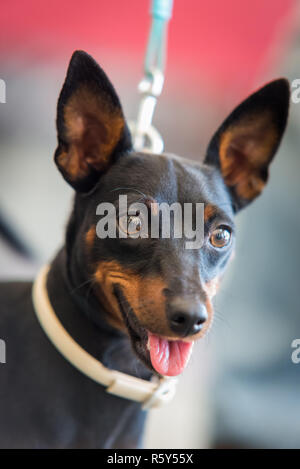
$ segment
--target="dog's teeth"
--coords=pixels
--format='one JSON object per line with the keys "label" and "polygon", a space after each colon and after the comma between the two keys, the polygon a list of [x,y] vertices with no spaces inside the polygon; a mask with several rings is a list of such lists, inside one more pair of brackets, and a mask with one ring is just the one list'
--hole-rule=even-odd
{"label": "dog's teeth", "polygon": [[147,344],[146,348],[147,346],[148,351],[150,351],[150,339],[148,338]]}

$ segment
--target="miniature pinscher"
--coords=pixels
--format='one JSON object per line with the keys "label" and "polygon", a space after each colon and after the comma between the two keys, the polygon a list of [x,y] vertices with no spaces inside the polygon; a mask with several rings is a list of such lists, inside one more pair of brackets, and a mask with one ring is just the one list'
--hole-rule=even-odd
{"label": "miniature pinscher", "polygon": [[[134,151],[129,130],[116,91],[99,65],[85,52],[77,51],[72,56],[57,107],[58,145],[55,154],[55,162],[63,177],[75,190],[74,206],[67,226],[65,244],[51,263],[47,279],[47,294],[57,318],[74,341],[106,367],[147,380],[154,375],[173,376],[180,374],[188,362],[193,342],[206,334],[211,325],[213,317],[212,300],[234,248],[235,236],[234,215],[261,194],[268,178],[268,168],[280,143],[287,121],[290,91],[286,79],[272,81],[238,105],[214,134],[202,163],[170,154],[152,154]],[[13,282],[0,285],[0,335],[7,345],[7,362],[0,365],[0,447],[7,448],[132,448],[141,446],[146,413],[138,402],[108,394],[102,386],[74,367],[51,343],[37,319],[32,300],[32,282]],[[203,203],[204,237],[201,249],[185,249],[183,237],[108,237],[100,239],[97,233],[98,216],[95,208],[102,203],[110,203],[117,208],[119,195],[126,195],[131,202],[143,202],[151,210],[161,203]],[[138,213],[134,216],[125,214],[125,222],[118,229],[139,231],[143,220]]]}

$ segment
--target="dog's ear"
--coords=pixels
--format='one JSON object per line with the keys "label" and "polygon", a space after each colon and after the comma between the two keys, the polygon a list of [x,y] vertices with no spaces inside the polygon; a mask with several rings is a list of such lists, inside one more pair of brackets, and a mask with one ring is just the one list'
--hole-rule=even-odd
{"label": "dog's ear", "polygon": [[235,211],[245,206],[261,193],[266,183],[268,176],[268,167],[279,145],[286,126],[290,95],[289,82],[283,78],[271,82],[246,99],[231,113],[218,130],[209,144],[205,163],[216,166],[220,169],[224,180],[231,193]]}
{"label": "dog's ear", "polygon": [[72,56],[67,73],[66,79],[59,97],[57,113],[58,146],[55,153],[55,161],[64,178],[78,191],[87,192],[93,187],[100,177],[119,155],[131,149],[131,140],[118,97],[112,85],[106,75],[92,57],[82,51],[76,51]]}

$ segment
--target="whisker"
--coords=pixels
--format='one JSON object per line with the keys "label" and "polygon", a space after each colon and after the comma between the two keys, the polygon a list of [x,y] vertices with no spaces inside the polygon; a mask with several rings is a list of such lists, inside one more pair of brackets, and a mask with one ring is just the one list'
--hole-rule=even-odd
{"label": "whisker", "polygon": [[81,288],[85,285],[90,283],[92,280],[93,279],[89,279],[87,280],[73,288],[71,291],[71,293],[73,293],[77,291],[77,290]]}

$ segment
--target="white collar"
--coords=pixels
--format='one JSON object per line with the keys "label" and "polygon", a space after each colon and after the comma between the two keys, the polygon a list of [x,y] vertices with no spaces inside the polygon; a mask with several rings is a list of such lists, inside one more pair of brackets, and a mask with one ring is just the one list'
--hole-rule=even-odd
{"label": "white collar", "polygon": [[50,303],[46,286],[46,282],[49,266],[45,264],[42,268],[34,281],[32,295],[33,303],[36,314],[42,328],[50,340],[60,353],[75,367],[87,376],[105,387],[107,392],[120,397],[143,403],[143,408],[148,409],[154,407],[158,407],[165,403],[169,402],[174,396],[176,388],[176,379],[165,377],[151,381],[144,380],[106,367],[99,361],[83,349],[67,332],[57,317]]}

